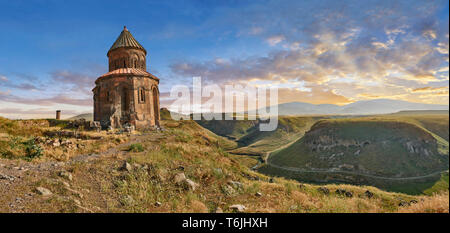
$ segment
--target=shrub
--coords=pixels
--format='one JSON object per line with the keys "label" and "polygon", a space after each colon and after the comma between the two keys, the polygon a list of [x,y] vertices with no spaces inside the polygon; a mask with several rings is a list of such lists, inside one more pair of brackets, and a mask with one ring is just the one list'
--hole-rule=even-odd
{"label": "shrub", "polygon": [[129,148],[129,151],[134,152],[143,152],[144,150],[144,146],[143,148],[142,144],[138,143],[134,143],[136,144],[131,144]]}
{"label": "shrub", "polygon": [[43,154],[43,150],[40,145],[36,144],[35,142],[35,138],[32,138],[25,142],[24,142],[26,157],[29,159],[33,159],[37,157],[41,157]]}

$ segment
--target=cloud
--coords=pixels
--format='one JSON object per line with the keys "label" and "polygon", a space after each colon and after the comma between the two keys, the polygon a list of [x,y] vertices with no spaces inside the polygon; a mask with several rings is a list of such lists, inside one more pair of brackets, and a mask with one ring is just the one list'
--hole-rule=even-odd
{"label": "cloud", "polygon": [[276,35],[278,36],[274,36],[267,38],[266,42],[270,44],[272,46],[274,46],[285,40],[285,37],[282,35]]}
{"label": "cloud", "polygon": [[67,85],[69,86],[71,91],[80,92],[80,90],[83,94],[87,95],[91,95],[92,93],[91,89],[92,90],[95,86],[95,81],[97,77],[79,73],[77,72],[73,72],[65,70],[59,70],[50,73],[52,80],[60,85]]}
{"label": "cloud", "polygon": [[8,78],[6,76],[0,75],[0,81],[8,81]]}
{"label": "cloud", "polygon": [[[323,90],[331,86],[334,93],[346,93],[339,95],[346,98],[338,101],[357,100],[369,95],[375,84],[377,93],[372,96],[400,98],[409,98],[411,86],[421,86],[448,79],[448,22],[437,19],[436,12],[446,3],[445,1],[423,2],[409,1],[377,2],[376,6],[358,1],[344,2],[319,1],[307,4],[303,2],[288,3],[281,1],[268,1],[264,6],[258,4],[233,13],[244,23],[238,24],[249,30],[256,27],[260,28],[258,35],[273,48],[269,53],[256,56],[228,58],[226,63],[218,63],[214,59],[199,61],[184,60],[170,65],[171,71],[176,75],[186,78],[201,76],[210,82],[220,84],[226,82],[240,83],[255,80],[268,80],[274,82],[283,82],[304,81],[307,86],[322,86]],[[343,85],[336,87],[337,82],[355,83],[353,85]],[[336,101],[330,95],[330,101]],[[312,91],[319,93],[319,88]],[[281,43],[282,47],[274,46]],[[248,25],[244,22],[253,22]]]}
{"label": "cloud", "polygon": [[428,87],[416,88],[411,91],[413,92],[442,92],[444,90],[448,90],[449,87],[448,86],[446,87]]}
{"label": "cloud", "polygon": [[[6,114],[25,115],[54,115],[56,110],[44,108],[28,109],[27,110],[18,108],[0,108],[0,114]],[[79,114],[79,112],[71,110],[62,110],[62,113],[63,111],[65,115],[74,115]]]}
{"label": "cloud", "polygon": [[55,96],[47,98],[38,98],[28,97],[30,98],[20,97],[9,93],[5,93],[1,95],[0,96],[0,101],[1,101],[24,104],[30,105],[45,106],[53,106],[59,104],[65,104],[77,106],[92,106],[93,102],[92,98],[85,98],[81,99],[77,98],[73,98],[63,94],[59,94]]}

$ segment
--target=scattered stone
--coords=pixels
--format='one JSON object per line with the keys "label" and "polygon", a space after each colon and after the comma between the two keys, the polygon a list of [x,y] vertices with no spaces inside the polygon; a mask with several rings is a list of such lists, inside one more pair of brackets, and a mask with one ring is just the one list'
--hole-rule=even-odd
{"label": "scattered stone", "polygon": [[224,194],[228,196],[233,196],[236,192],[231,186],[227,185],[223,185],[221,188]]}
{"label": "scattered stone", "polygon": [[336,192],[336,194],[341,195],[348,197],[353,197],[353,193],[344,189],[338,189],[334,192]]}
{"label": "scattered stone", "polygon": [[60,139],[56,139],[50,144],[54,147],[59,147],[61,144],[59,140]]}
{"label": "scattered stone", "polygon": [[274,179],[272,177],[269,179],[269,183],[274,183]]}
{"label": "scattered stone", "polygon": [[137,163],[135,163],[134,162],[133,167],[137,169],[141,169],[142,167],[142,165]]}
{"label": "scattered stone", "polygon": [[262,193],[261,192],[257,192],[256,191],[255,196],[260,197],[262,196]]}
{"label": "scattered stone", "polygon": [[239,190],[243,189],[244,186],[243,185],[241,182],[233,181],[229,181],[228,184],[230,184],[234,189],[238,189]]}
{"label": "scattered stone", "polygon": [[241,175],[250,180],[260,180],[262,179],[258,176],[253,176],[243,172],[242,171]]}
{"label": "scattered stone", "polygon": [[179,173],[174,176],[173,180],[176,184],[185,188],[185,189],[194,191],[199,185],[193,181],[189,179],[187,179],[184,173]]}
{"label": "scattered stone", "polygon": [[368,190],[366,190],[365,194],[364,192],[365,197],[369,198],[369,199],[373,197],[374,195],[374,193],[373,193]]}
{"label": "scattered stone", "polygon": [[330,192],[328,188],[324,187],[319,187],[317,190],[322,193],[326,195],[328,195]]}
{"label": "scattered stone", "polygon": [[120,168],[120,170],[124,171],[128,171],[128,172],[132,170],[132,166],[126,161],[124,161],[124,162]]}
{"label": "scattered stone", "polygon": [[135,129],[136,128],[132,125],[128,124],[127,123],[124,127],[125,132],[128,133],[132,133]]}
{"label": "scattered stone", "polygon": [[163,204],[160,202],[156,201],[155,204],[156,207],[159,207]]}
{"label": "scattered stone", "polygon": [[303,184],[299,184],[298,187],[299,189],[303,189],[307,187]]}
{"label": "scattered stone", "polygon": [[412,200],[411,199],[410,204],[417,204],[419,202],[416,200]]}
{"label": "scattered stone", "polygon": [[408,206],[411,204],[405,201],[400,201],[398,205],[400,207]]}
{"label": "scattered stone", "polygon": [[53,194],[51,191],[43,187],[37,187],[36,189],[37,193],[43,196],[49,196]]}
{"label": "scattered stone", "polygon": [[175,175],[173,179],[173,180],[176,184],[181,185],[184,180],[186,180],[186,177],[184,173],[179,173]]}
{"label": "scattered stone", "polygon": [[219,207],[217,207],[215,211],[215,213],[223,213],[223,210]]}
{"label": "scattered stone", "polygon": [[190,190],[195,191],[195,190],[199,185],[193,181],[189,179],[185,179],[184,181],[184,185],[186,189]]}
{"label": "scattered stone", "polygon": [[68,179],[70,181],[74,180],[73,179],[72,174],[70,172],[64,171],[60,171],[58,175],[63,178]]}
{"label": "scattered stone", "polygon": [[244,212],[246,208],[245,206],[240,204],[235,204],[237,205],[233,205],[229,207],[231,210],[236,212],[240,213]]}
{"label": "scattered stone", "polygon": [[4,179],[2,180],[14,181],[15,179],[15,177],[13,176],[8,175],[4,174],[0,174],[0,180]]}

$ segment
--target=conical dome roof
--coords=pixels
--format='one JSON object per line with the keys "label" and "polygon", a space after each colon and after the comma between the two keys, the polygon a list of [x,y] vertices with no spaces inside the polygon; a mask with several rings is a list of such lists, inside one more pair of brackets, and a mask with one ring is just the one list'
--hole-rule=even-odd
{"label": "conical dome roof", "polygon": [[147,53],[143,46],[137,41],[127,29],[125,26],[123,30],[108,52],[108,57],[110,52],[118,48],[124,47],[125,48],[134,48],[143,50],[145,53],[146,54]]}

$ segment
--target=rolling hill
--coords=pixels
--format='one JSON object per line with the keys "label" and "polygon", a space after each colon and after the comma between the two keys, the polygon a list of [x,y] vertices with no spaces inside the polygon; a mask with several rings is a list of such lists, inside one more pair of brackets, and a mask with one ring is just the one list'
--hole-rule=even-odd
{"label": "rolling hill", "polygon": [[303,116],[283,116],[278,118],[278,126],[276,130],[272,131],[259,131],[259,125],[264,122],[260,120],[212,120],[210,121],[204,120],[197,121],[197,123],[218,135],[228,138],[237,142],[238,147],[230,152],[235,154],[248,155],[256,155],[261,156],[299,138],[318,120],[325,118],[319,116],[315,117]]}
{"label": "rolling hill", "polygon": [[[429,117],[403,119],[399,118],[367,117],[369,118],[339,119],[330,119],[318,121],[311,128],[302,138],[286,148],[274,152],[268,160],[268,164],[258,170],[267,174],[285,176],[315,182],[343,182],[357,184],[368,184],[384,188],[390,186],[394,187],[391,182],[386,182],[381,180],[402,180],[402,184],[397,186],[407,186],[407,177],[420,177],[435,173],[434,181],[426,180],[427,187],[439,179],[439,171],[447,170],[449,166],[448,141],[446,153],[439,149],[439,141],[443,138],[435,135],[432,131],[438,132],[445,136],[438,126],[429,131],[422,124],[433,125]],[[448,139],[448,114],[447,117],[447,135]]]}
{"label": "rolling hill", "polygon": [[281,115],[363,115],[382,114],[393,113],[401,111],[416,110],[449,110],[449,105],[441,105],[414,103],[405,101],[386,99],[376,99],[372,100],[359,101],[342,106],[330,104],[320,104],[316,105],[307,103],[297,102],[286,103],[278,105],[278,114]]}
{"label": "rolling hill", "polygon": [[70,118],[67,120],[75,120],[84,119],[88,121],[93,121],[93,114],[91,113],[83,113],[85,114],[81,114]]}

